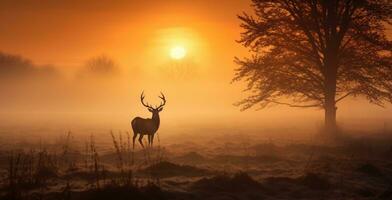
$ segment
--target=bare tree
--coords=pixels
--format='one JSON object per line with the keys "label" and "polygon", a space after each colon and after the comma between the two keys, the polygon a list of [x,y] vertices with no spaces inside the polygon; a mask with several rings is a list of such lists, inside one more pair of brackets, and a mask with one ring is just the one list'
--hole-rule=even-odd
{"label": "bare tree", "polygon": [[325,128],[332,133],[336,131],[336,115],[337,103],[350,96],[363,96],[370,102],[381,106],[387,102],[392,102],[392,43],[387,39],[385,31],[387,25],[392,25],[392,1],[384,0],[253,0],[254,14],[244,13],[238,16],[241,21],[242,33],[239,42],[249,49],[252,53],[251,57],[240,59],[235,57],[235,62],[239,65],[233,81],[239,81],[243,80],[247,82],[247,90],[251,91],[252,95],[238,103],[245,110],[257,104],[263,108],[271,104],[280,104],[295,107],[317,107],[325,110]]}
{"label": "bare tree", "polygon": [[92,75],[111,75],[115,73],[118,69],[118,67],[115,61],[111,58],[105,55],[101,55],[101,56],[94,57],[90,59],[87,61],[83,70],[83,73],[86,73]]}

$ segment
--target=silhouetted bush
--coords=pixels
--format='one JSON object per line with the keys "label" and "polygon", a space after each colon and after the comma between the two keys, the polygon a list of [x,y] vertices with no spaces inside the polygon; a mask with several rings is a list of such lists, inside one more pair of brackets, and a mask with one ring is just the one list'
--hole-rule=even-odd
{"label": "silhouetted bush", "polygon": [[81,199],[90,200],[107,200],[111,199],[122,200],[163,200],[168,199],[164,192],[156,185],[148,185],[140,188],[133,186],[125,186],[110,185],[98,190],[92,190],[87,192],[81,196]]}
{"label": "silhouetted bush", "polygon": [[180,176],[200,176],[204,175],[209,174],[209,170],[202,169],[187,165],[180,165],[173,163],[165,161],[163,161],[156,164],[154,164],[148,167],[141,171],[141,172],[146,174],[150,174],[155,177],[161,177]]}
{"label": "silhouetted bush", "polygon": [[308,173],[303,176],[299,178],[298,179],[299,182],[304,185],[311,189],[318,190],[326,190],[331,188],[331,184],[328,180],[328,179],[319,174],[313,173]]}
{"label": "silhouetted bush", "polygon": [[380,195],[379,194],[379,199],[392,199],[392,187],[390,187],[390,188],[386,190]]}
{"label": "silhouetted bush", "polygon": [[360,196],[365,197],[373,197],[374,195],[374,193],[371,189],[367,188],[361,188],[357,190],[356,189],[356,193]]}
{"label": "silhouetted bush", "polygon": [[231,192],[240,191],[255,190],[262,189],[262,185],[258,182],[253,179],[246,173],[241,172],[234,175],[235,176],[230,176],[226,174],[222,175],[214,176],[210,178],[203,178],[198,181],[197,181],[192,185],[192,189],[196,190],[213,191],[227,191]]}
{"label": "silhouetted bush", "polygon": [[370,163],[364,163],[366,164],[362,164],[357,168],[357,172],[358,171],[362,173],[367,174],[367,175],[377,177],[382,176],[382,173],[377,167]]}

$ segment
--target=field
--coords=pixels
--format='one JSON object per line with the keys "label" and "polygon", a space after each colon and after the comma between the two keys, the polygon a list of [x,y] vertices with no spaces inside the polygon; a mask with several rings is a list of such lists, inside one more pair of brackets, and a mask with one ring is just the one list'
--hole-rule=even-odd
{"label": "field", "polygon": [[40,129],[30,130],[30,136],[25,131],[9,129],[1,133],[0,165],[1,169],[1,199],[212,199],[392,199],[392,138],[384,134],[373,136],[342,139],[340,143],[321,142],[316,135],[310,139],[294,140],[261,137],[256,134],[215,134],[211,136],[205,133],[201,136],[188,134],[162,137],[157,136],[153,148],[142,149],[138,143],[133,151],[130,136],[128,132],[104,131],[94,134],[65,132],[43,139],[35,136],[45,131]]}

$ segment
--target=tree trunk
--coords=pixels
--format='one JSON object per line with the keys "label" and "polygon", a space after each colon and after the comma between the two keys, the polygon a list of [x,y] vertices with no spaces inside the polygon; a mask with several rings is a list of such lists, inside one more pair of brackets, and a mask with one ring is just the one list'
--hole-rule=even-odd
{"label": "tree trunk", "polygon": [[325,120],[325,129],[329,136],[335,135],[337,131],[336,118],[336,110],[337,110],[335,98],[336,96],[337,72],[338,64],[337,53],[336,55],[337,50],[333,49],[329,53],[326,57],[325,64],[326,69],[325,74],[325,89],[324,94],[325,102],[324,100]]}
{"label": "tree trunk", "polygon": [[334,102],[330,102],[332,103],[326,103],[325,108],[325,129],[328,134],[328,135],[332,135],[336,133],[337,132],[336,115],[336,109],[337,109]]}
{"label": "tree trunk", "polygon": [[329,137],[337,133],[336,116],[336,103],[335,99],[336,95],[337,73],[338,69],[338,61],[339,41],[337,33],[337,16],[336,9],[337,5],[335,1],[327,1],[327,8],[328,12],[327,16],[326,25],[328,27],[327,33],[325,54],[324,61],[324,76],[325,80],[324,85],[324,92],[325,126],[325,130]]}
{"label": "tree trunk", "polygon": [[337,130],[336,119],[336,111],[337,109],[335,100],[336,94],[336,74],[337,64],[336,60],[332,59],[332,61],[328,62],[329,66],[328,64],[329,69],[326,74],[325,81],[325,103],[324,107],[325,113],[325,130],[330,136],[335,134]]}

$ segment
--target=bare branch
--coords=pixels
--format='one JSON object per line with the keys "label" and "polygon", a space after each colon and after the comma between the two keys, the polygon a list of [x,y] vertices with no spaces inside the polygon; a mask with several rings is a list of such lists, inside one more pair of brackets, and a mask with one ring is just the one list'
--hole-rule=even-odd
{"label": "bare branch", "polygon": [[338,103],[340,101],[353,94],[355,92],[350,91],[352,92],[349,92],[342,96],[336,100],[335,99],[335,103]]}
{"label": "bare branch", "polygon": [[308,108],[313,107],[321,107],[324,105],[320,104],[316,104],[302,105],[293,104],[282,102],[271,100],[266,100],[266,101],[277,104],[282,105],[286,105],[290,107]]}

